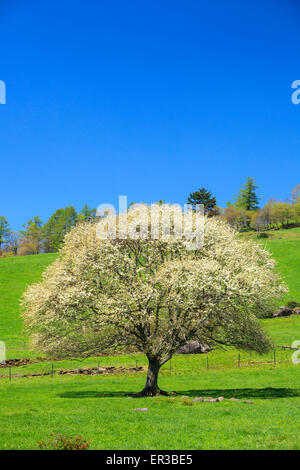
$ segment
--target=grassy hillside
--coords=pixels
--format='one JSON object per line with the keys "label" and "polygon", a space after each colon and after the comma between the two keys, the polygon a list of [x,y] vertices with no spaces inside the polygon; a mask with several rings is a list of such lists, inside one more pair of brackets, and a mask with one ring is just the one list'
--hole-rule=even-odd
{"label": "grassy hillside", "polygon": [[22,332],[22,323],[20,317],[20,311],[19,300],[26,287],[31,284],[40,280],[42,273],[48,265],[56,259],[57,254],[44,254],[40,255],[35,255],[0,259],[0,340],[5,341],[12,347],[20,347],[25,338]]}
{"label": "grassy hillside", "polygon": [[[278,270],[282,277],[286,282],[290,291],[284,300],[286,301],[291,300],[295,300],[300,302],[300,227],[291,229],[271,231],[267,232],[269,238],[260,240],[260,243],[268,249],[272,254],[277,262]],[[241,235],[246,238],[256,238],[253,232]]]}

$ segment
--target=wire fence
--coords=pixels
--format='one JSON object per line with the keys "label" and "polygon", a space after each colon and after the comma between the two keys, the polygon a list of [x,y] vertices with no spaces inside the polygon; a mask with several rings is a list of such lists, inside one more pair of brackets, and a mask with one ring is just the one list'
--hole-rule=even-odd
{"label": "wire fence", "polygon": [[[0,364],[0,379],[9,379],[9,381],[19,378],[30,378],[47,376],[53,378],[59,376],[75,375],[88,376],[94,376],[124,374],[133,374],[146,373],[148,364],[145,355],[134,355],[114,356],[104,356],[100,358],[90,358],[84,361],[76,360],[70,360],[51,362],[46,358],[42,360],[25,358],[15,359],[7,359],[6,363]],[[210,353],[200,354],[174,355],[172,359],[162,366],[161,371],[164,374],[173,374],[194,373],[220,369],[240,369],[248,367],[266,367],[292,364],[292,355],[290,350],[284,349],[276,349],[270,354],[259,357],[254,354],[243,353],[230,351],[226,353],[218,351],[211,351]]]}

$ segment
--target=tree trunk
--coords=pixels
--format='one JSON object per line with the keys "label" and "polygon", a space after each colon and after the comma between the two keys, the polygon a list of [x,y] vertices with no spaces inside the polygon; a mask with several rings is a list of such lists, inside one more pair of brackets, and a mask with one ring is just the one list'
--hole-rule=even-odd
{"label": "tree trunk", "polygon": [[149,396],[164,395],[168,395],[168,393],[164,391],[163,391],[159,388],[157,383],[158,381],[158,376],[161,365],[158,359],[148,359],[149,363],[147,376],[146,383],[144,389],[137,395],[142,396]]}

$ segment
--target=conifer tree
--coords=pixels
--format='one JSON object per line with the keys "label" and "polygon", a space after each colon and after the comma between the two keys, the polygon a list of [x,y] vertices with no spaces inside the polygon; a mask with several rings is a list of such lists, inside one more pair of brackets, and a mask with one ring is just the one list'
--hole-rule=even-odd
{"label": "conifer tree", "polygon": [[248,177],[246,182],[242,187],[238,195],[235,199],[235,206],[244,209],[248,211],[255,210],[256,210],[260,207],[258,205],[259,199],[256,193],[256,189],[259,187],[255,185],[256,181],[252,178]]}

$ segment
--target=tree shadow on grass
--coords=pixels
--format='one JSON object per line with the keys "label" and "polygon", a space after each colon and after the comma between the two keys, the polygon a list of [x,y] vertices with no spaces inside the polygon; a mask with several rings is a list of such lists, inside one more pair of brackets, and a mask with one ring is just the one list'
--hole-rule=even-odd
{"label": "tree shadow on grass", "polygon": [[67,392],[57,395],[61,398],[74,398],[78,399],[79,398],[119,398],[128,396],[131,393],[128,391],[126,392],[124,391],[75,391],[69,391],[71,392]]}
{"label": "tree shadow on grass", "polygon": [[[300,389],[292,388],[274,388],[271,387],[267,388],[254,388],[232,389],[213,389],[187,390],[175,392],[174,396],[179,395],[185,395],[191,397],[217,397],[222,396],[226,398],[249,399],[247,398],[268,399],[288,398],[295,397],[300,397]],[[57,395],[61,398],[71,398],[75,399],[82,398],[116,398],[127,397],[131,393],[128,391],[71,391]]]}
{"label": "tree shadow on grass", "polygon": [[180,393],[191,397],[202,396],[210,396],[215,397],[222,396],[225,398],[230,398],[245,399],[249,398],[266,399],[273,399],[295,397],[300,397],[300,389],[292,388],[277,388],[270,387],[266,388],[253,388],[231,389],[216,389],[194,390],[189,390],[181,391]]}

